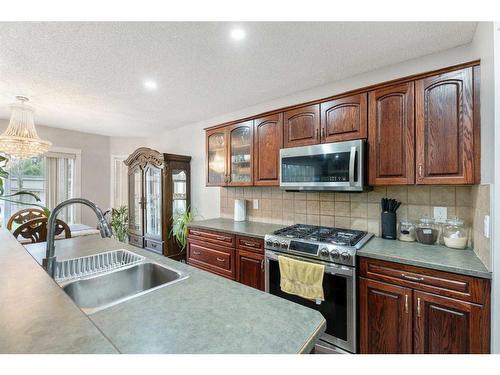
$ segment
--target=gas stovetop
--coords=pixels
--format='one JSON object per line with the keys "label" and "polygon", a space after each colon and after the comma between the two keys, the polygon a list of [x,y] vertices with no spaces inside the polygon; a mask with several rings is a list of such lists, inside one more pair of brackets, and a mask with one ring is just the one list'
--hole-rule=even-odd
{"label": "gas stovetop", "polygon": [[362,247],[373,235],[367,232],[356,230],[317,226],[301,224],[296,224],[276,231],[272,234],[265,236],[266,249],[303,256],[310,258],[316,258],[325,261],[347,265],[351,266],[355,266],[355,258],[356,250]]}

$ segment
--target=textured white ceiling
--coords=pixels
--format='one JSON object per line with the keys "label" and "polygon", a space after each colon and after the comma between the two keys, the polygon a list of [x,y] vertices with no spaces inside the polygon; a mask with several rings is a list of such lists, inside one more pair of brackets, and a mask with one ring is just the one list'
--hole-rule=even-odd
{"label": "textured white ceiling", "polygon": [[[235,25],[230,23],[72,23],[0,23],[0,118],[9,118],[9,104],[17,94],[29,96],[36,109],[35,123],[107,135],[148,136],[157,131],[193,123],[374,69],[471,42],[476,23],[360,23],[239,23],[248,32],[245,40],[237,43],[229,38],[229,30]],[[157,92],[147,92],[142,85],[143,79],[155,79],[159,85]]]}

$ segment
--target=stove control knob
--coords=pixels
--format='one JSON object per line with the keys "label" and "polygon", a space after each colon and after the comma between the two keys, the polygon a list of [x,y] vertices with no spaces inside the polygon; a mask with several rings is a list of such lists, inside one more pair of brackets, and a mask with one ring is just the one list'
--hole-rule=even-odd
{"label": "stove control knob", "polygon": [[347,261],[351,258],[351,256],[348,252],[344,252],[341,254],[342,260]]}
{"label": "stove control knob", "polygon": [[267,240],[266,242],[266,246],[270,246],[269,247],[273,245],[273,242],[271,240]]}
{"label": "stove control knob", "polygon": [[336,259],[339,258],[340,254],[337,250],[333,249],[330,251],[330,255],[331,257]]}
{"label": "stove control knob", "polygon": [[280,245],[280,244],[276,239],[273,243],[274,248],[275,247],[278,247],[279,249]]}
{"label": "stove control knob", "polygon": [[320,251],[320,255],[326,257],[330,256],[329,255],[329,252],[327,248],[325,247],[323,248],[321,248]]}
{"label": "stove control knob", "polygon": [[286,249],[288,248],[288,243],[286,241],[282,241],[281,244],[281,248]]}

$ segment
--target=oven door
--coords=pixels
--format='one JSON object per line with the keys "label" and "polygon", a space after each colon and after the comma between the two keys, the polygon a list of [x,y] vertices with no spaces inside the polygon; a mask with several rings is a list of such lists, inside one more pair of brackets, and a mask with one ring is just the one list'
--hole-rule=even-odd
{"label": "oven door", "polygon": [[[281,254],[267,249],[265,261],[266,271],[265,290],[269,293],[284,298],[288,300],[319,311],[325,317],[327,325],[326,331],[320,339],[352,353],[356,353],[356,321],[355,317],[356,289],[355,285],[356,277],[354,268],[342,266],[285,254]],[[316,302],[283,292],[280,287],[280,273],[278,259],[278,254],[303,261],[319,263],[325,265],[325,272],[323,280],[323,287],[325,299],[319,306]]]}
{"label": "oven door", "polygon": [[364,187],[364,174],[365,140],[355,140],[342,142],[284,149],[280,149],[280,188],[288,190],[327,190],[350,191],[362,191]]}

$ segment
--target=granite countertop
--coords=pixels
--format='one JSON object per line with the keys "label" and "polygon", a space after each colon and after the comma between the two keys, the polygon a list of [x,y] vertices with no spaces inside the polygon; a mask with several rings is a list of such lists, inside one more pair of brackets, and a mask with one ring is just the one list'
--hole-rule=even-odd
{"label": "granite countertop", "polygon": [[[491,279],[491,274],[471,249],[463,250],[458,250],[436,245],[426,245],[415,242],[406,242],[395,240],[386,240],[378,237],[374,237],[358,251],[356,255],[365,257],[424,267],[432,269],[472,276]],[[269,234],[286,226],[249,221],[237,222],[230,219],[225,219],[219,218],[192,222],[188,226],[195,228],[201,228],[256,237],[263,238],[265,234]]]}
{"label": "granite countertop", "polygon": [[209,229],[228,233],[239,234],[263,239],[265,235],[286,227],[286,225],[280,225],[256,222],[248,221],[243,221],[239,222],[231,219],[215,218],[216,219],[211,219],[189,222],[188,227]]}
{"label": "granite countertop", "polygon": [[118,353],[117,349],[81,311],[61,289],[32,258],[7,230],[0,229],[0,296],[0,353]]}
{"label": "granite countertop", "polygon": [[426,245],[415,242],[405,242],[397,240],[390,240],[374,237],[357,252],[358,257],[359,256],[383,260],[433,269],[477,277],[491,279],[491,274],[471,249],[460,250],[452,249],[443,246],[433,245]]}
{"label": "granite countertop", "polygon": [[[45,250],[45,243],[27,245],[26,249],[32,254],[33,258],[14,240],[8,232],[2,231],[0,240],[9,243],[8,250],[4,245],[0,251],[3,271],[1,275],[0,298],[3,302],[0,306],[0,337],[0,353],[80,352],[87,353],[280,353],[308,353],[326,328],[326,321],[319,312],[192,267],[111,239],[103,239],[95,235],[56,241],[56,254],[59,260],[122,248],[127,249],[160,263],[188,274],[189,278],[86,316],[33,259],[41,263]],[[20,282],[11,282],[18,277]]]}

